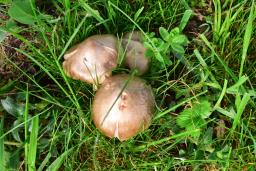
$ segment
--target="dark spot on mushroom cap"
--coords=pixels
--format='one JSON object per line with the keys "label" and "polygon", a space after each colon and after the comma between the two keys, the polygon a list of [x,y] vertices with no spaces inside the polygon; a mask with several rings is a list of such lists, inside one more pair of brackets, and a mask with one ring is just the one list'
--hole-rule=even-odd
{"label": "dark spot on mushroom cap", "polygon": [[152,90],[150,86],[146,85],[145,81],[137,77],[131,78],[129,81],[129,75],[125,74],[121,74],[109,78],[104,82],[100,88],[96,93],[93,103],[92,112],[92,118],[96,126],[102,133],[111,138],[116,136],[120,141],[126,140],[137,134],[139,132],[145,129],[149,126],[153,114],[154,108],[154,96]]}

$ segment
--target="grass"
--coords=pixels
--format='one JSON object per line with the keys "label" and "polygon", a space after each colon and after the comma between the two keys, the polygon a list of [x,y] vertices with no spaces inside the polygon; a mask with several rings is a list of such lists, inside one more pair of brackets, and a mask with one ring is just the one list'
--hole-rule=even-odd
{"label": "grass", "polygon": [[[54,1],[38,1],[34,5],[29,1],[24,17],[21,12],[13,15],[13,11],[22,11],[23,8],[8,1],[0,1],[0,40],[4,39],[1,43],[0,60],[5,59],[0,69],[0,97],[1,101],[0,110],[0,170],[246,170],[250,171],[256,169],[256,150],[255,107],[256,65],[254,57],[256,48],[255,43],[256,26],[255,21],[256,7],[254,1],[216,0],[212,1],[202,0],[198,1],[176,0],[169,2],[162,0],[157,1],[149,0],[121,1],[117,0],[77,1],[64,0]],[[95,93],[92,87],[79,81],[73,80],[66,76],[62,68],[63,56],[70,47],[83,40],[90,35],[110,33],[120,37],[125,33],[134,30],[140,30],[145,33],[147,43],[152,46],[155,52],[152,56],[152,67],[143,77],[153,88],[156,98],[156,110],[150,127],[136,136],[124,142],[107,138],[96,129],[91,118],[91,110],[92,100]],[[170,52],[166,55],[158,46],[160,35],[159,28],[166,28],[168,35],[177,26],[189,40],[184,56]],[[186,111],[192,111],[193,117],[184,119],[194,124],[192,129],[177,124],[176,119],[181,116],[185,116]],[[208,101],[211,105],[211,110],[204,114],[203,122],[199,122],[196,115],[206,109],[200,101]],[[170,59],[172,63],[159,68],[161,64],[157,57]],[[117,74],[125,71],[122,64],[112,73]],[[195,109],[193,104],[199,104]],[[7,12],[12,8],[12,13]],[[155,33],[154,37],[149,33]]]}

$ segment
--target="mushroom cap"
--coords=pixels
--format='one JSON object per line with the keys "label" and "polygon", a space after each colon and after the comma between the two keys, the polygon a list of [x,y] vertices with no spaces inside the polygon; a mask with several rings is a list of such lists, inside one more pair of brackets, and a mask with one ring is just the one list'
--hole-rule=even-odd
{"label": "mushroom cap", "polygon": [[128,139],[147,128],[150,124],[151,119],[153,115],[154,109],[154,105],[155,99],[151,87],[147,85],[145,81],[137,77],[130,78],[130,76],[126,74],[119,74],[121,75],[116,75],[107,79],[96,93],[93,103],[92,110],[92,117],[93,121],[96,126],[102,133],[111,138],[116,137],[121,141]]}
{"label": "mushroom cap", "polygon": [[125,34],[122,40],[122,45],[125,50],[126,48],[125,65],[131,69],[137,69],[138,71],[138,75],[141,75],[147,72],[148,68],[149,70],[150,59],[145,56],[146,49],[143,44],[143,37],[142,33],[138,31],[133,31],[135,32],[132,32]]}
{"label": "mushroom cap", "polygon": [[94,84],[96,85],[102,83],[106,77],[110,76],[112,71],[117,65],[117,43],[118,45],[117,39],[114,35],[106,34],[104,35],[95,35],[87,38],[87,39],[71,48],[64,56],[65,61],[63,63],[63,67],[66,74],[70,77],[76,80],[80,80],[85,82]]}

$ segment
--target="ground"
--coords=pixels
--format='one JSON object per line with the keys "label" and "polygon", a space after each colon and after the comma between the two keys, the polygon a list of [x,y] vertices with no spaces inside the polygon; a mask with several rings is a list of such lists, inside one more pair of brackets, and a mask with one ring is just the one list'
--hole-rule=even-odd
{"label": "ground", "polygon": [[[256,170],[256,128],[255,105],[256,65],[255,59],[256,11],[255,1],[250,0],[231,1],[227,0],[158,0],[134,0],[124,1],[114,0],[82,1],[60,0],[56,1],[0,0],[0,162],[0,170],[189,170],[238,170],[249,171]],[[127,141],[107,138],[93,124],[91,116],[91,107],[95,91],[91,85],[67,77],[62,67],[63,57],[66,51],[74,45],[95,34],[112,34],[120,38],[126,33],[135,30],[144,32],[144,45],[147,49],[147,56],[152,61],[149,71],[141,77],[152,87],[156,101],[156,107],[150,127]],[[112,74],[132,73],[121,62]]]}

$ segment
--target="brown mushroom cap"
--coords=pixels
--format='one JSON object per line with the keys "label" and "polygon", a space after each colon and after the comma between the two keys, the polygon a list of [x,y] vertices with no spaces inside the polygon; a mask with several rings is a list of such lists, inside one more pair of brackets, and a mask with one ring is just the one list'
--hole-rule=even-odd
{"label": "brown mushroom cap", "polygon": [[117,39],[115,36],[106,34],[107,35],[95,35],[88,38],[87,39],[71,48],[64,56],[65,61],[63,63],[63,67],[66,74],[70,77],[74,79],[79,80],[97,85],[98,84],[104,81],[106,76],[110,76],[112,71],[117,65]]}
{"label": "brown mushroom cap", "polygon": [[126,49],[125,65],[129,67],[131,69],[137,69],[138,71],[138,75],[141,75],[148,71],[150,60],[150,59],[145,56],[146,49],[143,44],[143,42],[142,33],[138,31],[136,31],[129,33],[125,34],[122,40],[122,45],[124,49]]}
{"label": "brown mushroom cap", "polygon": [[93,103],[92,110],[92,118],[96,126],[102,133],[111,138],[116,137],[121,141],[126,140],[137,134],[139,132],[145,129],[149,126],[153,114],[154,108],[154,96],[152,90],[150,86],[146,85],[145,81],[137,77],[129,78],[129,75],[125,74],[121,74],[109,78],[104,82],[100,88],[96,93]]}

